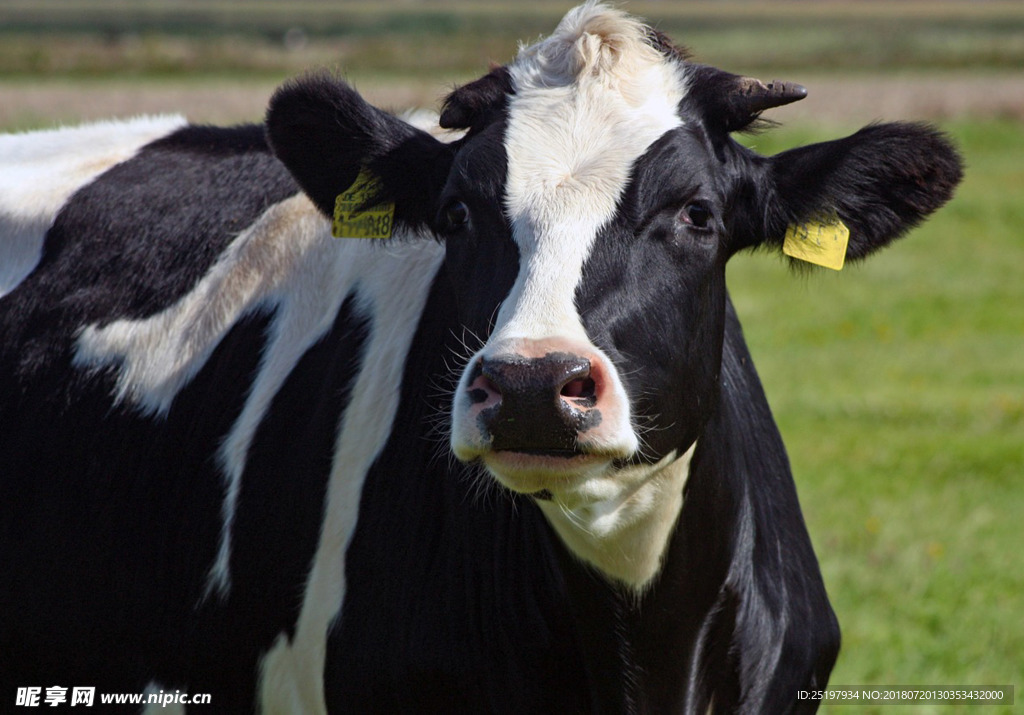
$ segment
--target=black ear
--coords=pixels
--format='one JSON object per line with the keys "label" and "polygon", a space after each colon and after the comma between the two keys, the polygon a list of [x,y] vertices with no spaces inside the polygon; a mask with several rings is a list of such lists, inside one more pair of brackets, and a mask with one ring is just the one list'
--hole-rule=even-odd
{"label": "black ear", "polygon": [[759,231],[765,244],[781,246],[788,225],[805,223],[835,213],[850,230],[846,259],[862,258],[894,241],[949,200],[962,177],[963,169],[960,155],[948,139],[932,127],[921,124],[894,123],[869,126],[846,138],[790,150],[769,159],[758,212],[765,220]]}
{"label": "black ear", "polygon": [[486,121],[490,114],[505,107],[508,95],[514,92],[509,70],[502,65],[493,69],[486,75],[454,90],[445,100],[439,122],[441,127],[451,129],[469,129]]}
{"label": "black ear", "polygon": [[351,186],[362,167],[367,167],[379,180],[383,192],[377,199],[395,201],[395,221],[419,226],[434,219],[437,199],[446,180],[451,161],[451,151],[447,145],[392,115],[370,105],[346,83],[325,73],[318,73],[294,80],[277,90],[270,102],[266,119],[268,139],[275,154],[285,165],[320,211],[328,217],[332,216],[337,195]]}

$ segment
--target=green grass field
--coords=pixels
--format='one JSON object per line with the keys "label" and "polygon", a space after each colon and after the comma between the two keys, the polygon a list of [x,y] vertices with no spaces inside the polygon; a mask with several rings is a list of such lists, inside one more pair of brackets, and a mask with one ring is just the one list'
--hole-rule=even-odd
{"label": "green grass field", "polygon": [[[571,2],[554,3],[465,0],[402,1],[394,0],[296,0],[5,0],[0,6],[0,76],[189,76],[199,73],[279,75],[313,64],[337,64],[369,73],[427,76],[443,73],[449,79],[511,56],[519,40],[531,40],[549,31]],[[814,69],[850,72],[920,69],[1018,69],[1024,65],[1024,3],[1011,0],[902,0],[898,2],[802,2],[798,0],[723,2],[696,0],[684,3],[636,2],[623,4],[694,50],[703,61],[747,73]]]}
{"label": "green grass field", "polygon": [[[963,149],[967,176],[953,201],[907,238],[861,265],[798,274],[774,254],[739,255],[728,269],[731,292],[788,449],[808,525],[844,635],[843,650],[830,682],[841,685],[1015,685],[1018,701],[1024,684],[1024,145],[1024,121],[963,117],[943,125]],[[62,80],[103,82],[112,76],[144,87],[168,77],[228,83],[240,76],[277,80],[317,63],[343,65],[366,85],[382,78],[418,83],[460,80],[512,55],[517,41],[548,31],[565,6],[519,5],[514,12],[500,4],[447,0],[424,4],[302,2],[157,0],[142,3],[11,0],[0,5],[0,77],[27,84]],[[819,73],[920,72],[1019,73],[1024,65],[1024,2],[846,3],[636,3],[628,6],[696,49],[699,60],[766,77]],[[842,135],[858,127],[801,123],[743,139],[765,153]],[[824,707],[825,712],[1002,713],[1010,708],[969,706],[852,706]],[[281,39],[289,27],[303,27],[306,44],[287,49]],[[33,115],[16,126],[46,125],[46,116]]]}

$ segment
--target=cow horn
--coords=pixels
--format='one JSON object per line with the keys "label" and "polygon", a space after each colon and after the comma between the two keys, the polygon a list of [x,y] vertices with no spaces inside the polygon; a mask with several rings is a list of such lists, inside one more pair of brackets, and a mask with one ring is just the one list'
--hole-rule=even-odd
{"label": "cow horn", "polygon": [[733,105],[736,109],[749,115],[757,114],[767,109],[784,105],[803,99],[807,96],[807,88],[795,83],[776,80],[766,85],[758,79],[747,77],[741,77],[732,99]]}
{"label": "cow horn", "polygon": [[689,95],[697,111],[701,113],[710,126],[720,127],[729,132],[745,129],[755,122],[763,111],[803,99],[807,94],[807,90],[799,84],[776,80],[767,84],[757,79],[729,73],[707,65],[693,64],[691,68],[692,78]]}

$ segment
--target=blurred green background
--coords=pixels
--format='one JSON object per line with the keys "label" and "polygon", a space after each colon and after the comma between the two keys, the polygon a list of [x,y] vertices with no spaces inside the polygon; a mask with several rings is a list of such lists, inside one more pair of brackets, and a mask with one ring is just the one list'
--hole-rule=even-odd
{"label": "blurred green background", "polygon": [[[845,640],[831,683],[850,685],[1014,685],[1017,699],[1024,684],[1024,270],[1024,2],[869,2],[850,0],[817,3],[725,0],[718,2],[637,2],[624,6],[691,48],[699,60],[739,73],[798,81],[809,87],[809,99],[771,114],[784,126],[743,140],[765,153],[838,136],[878,118],[934,121],[958,142],[967,162],[967,177],[954,200],[908,238],[862,265],[795,275],[777,255],[741,255],[730,264],[729,284],[790,455],[810,530]],[[178,111],[199,122],[258,121],[273,86],[308,67],[338,67],[372,100],[388,107],[434,106],[452,86],[512,57],[518,44],[549,32],[570,4],[391,0],[328,3],[324,0],[1,0],[0,5],[0,130],[20,130],[119,114]],[[864,706],[826,706],[828,712],[997,713],[1011,710],[1000,706]]]}

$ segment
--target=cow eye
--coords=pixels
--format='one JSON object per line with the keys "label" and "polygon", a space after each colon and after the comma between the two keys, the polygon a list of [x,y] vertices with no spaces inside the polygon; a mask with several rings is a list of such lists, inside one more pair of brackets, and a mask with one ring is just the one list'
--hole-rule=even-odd
{"label": "cow eye", "polygon": [[440,219],[441,229],[446,233],[452,233],[462,228],[468,223],[469,217],[469,210],[465,203],[459,200],[454,200],[445,205],[441,212]]}
{"label": "cow eye", "polygon": [[712,213],[709,206],[703,202],[692,202],[684,207],[678,216],[679,220],[683,223],[699,229],[708,228],[712,220]]}

